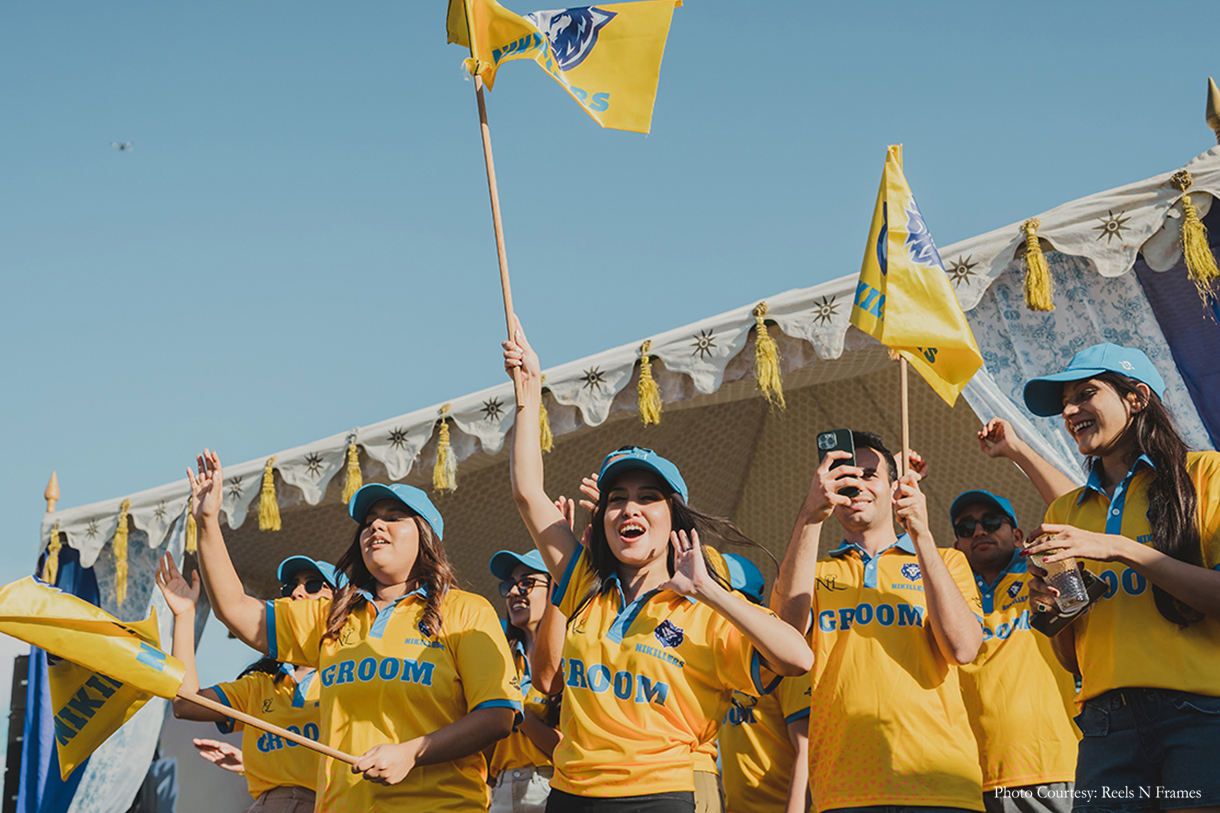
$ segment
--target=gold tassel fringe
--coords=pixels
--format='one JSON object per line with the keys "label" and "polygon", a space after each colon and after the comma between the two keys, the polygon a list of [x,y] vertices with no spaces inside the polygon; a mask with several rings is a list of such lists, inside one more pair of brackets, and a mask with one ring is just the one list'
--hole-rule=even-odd
{"label": "gold tassel fringe", "polygon": [[184,549],[186,553],[193,553],[197,552],[197,525],[193,514],[194,500],[193,496],[188,499]]}
{"label": "gold tassel fringe", "polygon": [[1034,311],[1054,311],[1052,283],[1047,262],[1035,232],[1041,225],[1039,218],[1030,218],[1024,222],[1022,228],[1026,234],[1025,242],[1026,250],[1025,260],[1026,268],[1024,283],[1024,291],[1027,309]]}
{"label": "gold tassel fringe", "polygon": [[[554,446],[554,439],[547,410],[545,406],[545,399],[540,399],[540,411],[539,415],[540,427],[540,443],[542,452],[547,453],[553,450]],[[541,383],[545,384],[546,376],[542,375]],[[546,391],[544,388],[543,394],[544,396]]]}
{"label": "gold tassel fringe", "polygon": [[662,404],[658,384],[653,378],[651,368],[651,361],[648,354],[651,348],[651,340],[646,340],[641,347],[640,371],[637,388],[639,413],[642,422],[645,426],[660,424],[662,411]]}
{"label": "gold tassel fringe", "polygon": [[126,499],[121,503],[120,513],[116,530],[112,541],[115,560],[115,587],[116,603],[121,606],[125,602],[127,591],[128,563],[127,551],[128,535],[128,513],[130,506],[130,500]]}
{"label": "gold tassel fringe", "polygon": [[281,519],[276,498],[273,464],[277,457],[273,455],[266,461],[263,474],[258,514],[259,529],[265,531],[281,531]]}
{"label": "gold tassel fringe", "polygon": [[456,457],[451,447],[449,423],[442,417],[450,408],[447,403],[440,410],[442,416],[439,431],[436,458],[433,473],[433,489],[438,492],[451,492],[456,490]]}
{"label": "gold tassel fringe", "polygon": [[353,496],[363,486],[362,475],[359,460],[359,450],[354,438],[349,444],[347,451],[346,466],[346,476],[342,494],[343,504],[349,504]]}
{"label": "gold tassel fringe", "polygon": [[769,309],[764,300],[752,310],[756,322],[755,352],[757,388],[772,407],[778,406],[781,410],[786,409],[780,365],[778,344],[770,335],[764,319]]}
{"label": "gold tassel fringe", "polygon": [[47,556],[44,563],[42,580],[54,587],[58,575],[59,565],[59,554],[62,544],[59,537],[59,525],[57,521],[52,529],[47,549]]}
{"label": "gold tassel fringe", "polygon": [[1182,248],[1190,279],[1195,285],[1201,298],[1206,302],[1216,297],[1214,282],[1220,274],[1214,256],[1211,252],[1206,228],[1200,219],[1187,191],[1191,188],[1193,181],[1188,171],[1182,170],[1171,175],[1170,183],[1184,193],[1181,198],[1183,214],[1182,235]]}

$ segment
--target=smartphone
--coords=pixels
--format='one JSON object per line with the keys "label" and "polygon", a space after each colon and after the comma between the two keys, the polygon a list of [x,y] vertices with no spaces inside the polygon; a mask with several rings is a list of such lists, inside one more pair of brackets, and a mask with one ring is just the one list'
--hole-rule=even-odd
{"label": "smartphone", "polygon": [[[854,443],[851,431],[846,428],[818,433],[817,440],[819,463],[825,458],[826,454],[832,451],[846,451],[852,456],[848,459],[839,459],[832,464],[831,469],[846,465],[856,467]],[[837,491],[838,494],[848,497],[854,497],[859,494],[859,489],[853,486],[845,486]]]}

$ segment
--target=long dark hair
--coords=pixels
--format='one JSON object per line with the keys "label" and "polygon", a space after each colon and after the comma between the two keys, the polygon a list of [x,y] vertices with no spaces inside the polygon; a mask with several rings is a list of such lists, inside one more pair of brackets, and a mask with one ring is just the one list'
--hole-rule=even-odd
{"label": "long dark hair", "polygon": [[[1163,554],[1192,565],[1202,566],[1201,543],[1197,517],[1198,498],[1195,486],[1186,469],[1187,446],[1179,434],[1165,405],[1154,392],[1144,393],[1138,389],[1136,380],[1117,373],[1105,372],[1094,377],[1111,386],[1124,401],[1135,398],[1141,407],[1133,416],[1127,432],[1133,447],[1127,462],[1130,466],[1141,454],[1149,456],[1155,467],[1148,489],[1148,518],[1152,531],[1152,547]],[[1158,610],[1165,619],[1183,627],[1202,619],[1202,613],[1176,599],[1163,589],[1152,583],[1153,597]],[[1091,465],[1100,464],[1095,458]]]}
{"label": "long dark hair", "polygon": [[[413,512],[409,512],[418,530],[418,553],[412,576],[428,588],[424,616],[420,623],[420,630],[426,637],[439,636],[444,622],[439,606],[448,590],[456,585],[456,578],[441,542],[428,522]],[[350,612],[366,600],[360,589],[369,586],[374,580],[363,559],[360,540],[363,529],[363,524],[357,528],[350,546],[336,564],[337,569],[345,573],[349,581],[335,592],[324,637],[333,638],[342,629]]]}
{"label": "long dark hair", "polygon": [[274,676],[274,682],[278,683],[283,676],[280,671],[283,663],[269,656],[264,656],[244,668],[242,672],[238,675],[238,679],[254,673],[264,673]]}

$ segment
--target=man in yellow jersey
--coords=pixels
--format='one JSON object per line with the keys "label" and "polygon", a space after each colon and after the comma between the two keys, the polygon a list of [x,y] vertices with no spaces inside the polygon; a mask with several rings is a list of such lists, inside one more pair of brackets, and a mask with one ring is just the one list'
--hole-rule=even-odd
{"label": "man in yellow jersey", "polygon": [[[852,432],[856,463],[830,467],[852,454],[831,450],[817,468],[772,593],[772,608],[797,629],[808,630],[815,657],[809,726],[810,777],[814,809],[927,813],[946,810],[983,810],[981,769],[961,692],[958,666],[974,660],[983,641],[981,605],[968,562],[958,550],[938,548],[928,528],[927,505],[914,472],[898,480],[895,459],[877,434]],[[822,523],[833,514],[842,527],[844,541],[819,562],[816,556]],[[896,534],[895,516],[908,532]]]}
{"label": "man in yellow jersey", "polygon": [[962,691],[978,746],[983,777],[984,804],[988,813],[1067,813],[1072,809],[1078,733],[1072,722],[1075,688],[1074,678],[1056,661],[1048,638],[1031,628],[1027,566],[1019,551],[1024,537],[1010,501],[985,490],[971,490],[957,496],[949,510],[958,549],[968,558],[981,598],[984,617],[984,643],[978,659],[962,668]]}

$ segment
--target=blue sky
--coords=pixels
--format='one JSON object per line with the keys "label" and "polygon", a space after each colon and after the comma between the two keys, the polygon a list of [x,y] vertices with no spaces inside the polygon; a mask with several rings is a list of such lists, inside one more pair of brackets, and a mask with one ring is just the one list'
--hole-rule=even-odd
{"label": "blue sky", "polygon": [[[3,172],[0,178],[0,516],[6,529],[0,583],[22,578],[34,568],[45,480],[58,469],[63,508],[124,495],[177,479],[196,451],[208,444],[233,461],[250,459],[498,383],[502,313],[473,88],[460,71],[461,49],[445,45],[442,1],[404,3],[11,3],[0,6]],[[1206,77],[1220,68],[1186,33],[1215,25],[1220,8],[1210,2],[1063,4],[726,2],[691,0],[675,12],[650,136],[601,130],[536,65],[507,64],[488,100],[516,305],[545,364],[561,363],[775,294],[857,272],[887,144],[904,142],[906,173],[933,234],[941,246],[1027,217],[1072,199],[1173,169],[1216,143],[1203,121]],[[203,685],[227,678],[251,656],[212,627],[205,640]]]}

